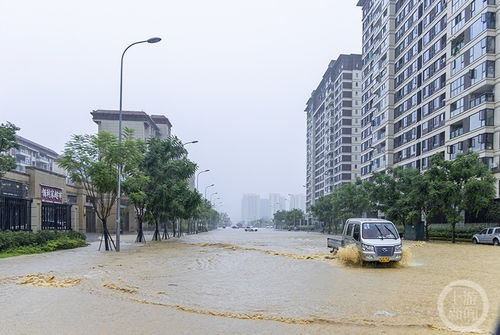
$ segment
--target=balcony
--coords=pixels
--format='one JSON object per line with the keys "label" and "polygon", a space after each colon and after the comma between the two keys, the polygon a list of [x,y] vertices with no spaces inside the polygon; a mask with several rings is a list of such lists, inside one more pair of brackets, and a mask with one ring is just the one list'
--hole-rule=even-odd
{"label": "balcony", "polygon": [[463,126],[459,128],[453,129],[453,127],[450,131],[450,139],[457,137],[463,134],[464,132]]}
{"label": "balcony", "polygon": [[484,93],[471,99],[469,103],[469,105],[470,109],[471,109],[483,103],[488,102],[494,102],[494,94],[490,92],[486,93]]}

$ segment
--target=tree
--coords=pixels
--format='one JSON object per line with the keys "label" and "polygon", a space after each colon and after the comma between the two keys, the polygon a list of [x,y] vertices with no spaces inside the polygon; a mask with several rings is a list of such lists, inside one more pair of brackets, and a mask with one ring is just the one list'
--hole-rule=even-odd
{"label": "tree", "polygon": [[276,229],[283,229],[284,226],[288,224],[288,220],[287,211],[283,210],[278,210],[280,211],[275,212],[273,216],[273,219],[275,226]]}
{"label": "tree", "polygon": [[445,216],[452,229],[452,243],[456,242],[455,230],[456,224],[462,220],[462,211],[472,211],[477,212],[489,206],[495,195],[494,178],[486,164],[481,162],[477,153],[470,152],[458,155],[455,159],[450,161],[446,160],[439,154],[432,157],[431,162],[431,166],[426,172],[430,182],[430,197],[432,201],[434,209],[439,209]]}
{"label": "tree", "polygon": [[226,213],[220,213],[220,224],[224,225],[222,226],[231,227],[232,225],[232,223],[230,218],[228,214]]}
{"label": "tree", "polygon": [[349,218],[362,216],[364,212],[370,210],[370,204],[368,192],[366,188],[359,179],[354,183],[342,184],[331,193],[332,197],[331,199],[335,216],[338,222],[344,222]]}
{"label": "tree", "polygon": [[[202,201],[201,195],[197,191],[193,191],[189,189],[189,185],[187,180],[183,180],[174,184],[172,191],[175,196],[170,203],[169,208],[167,212],[167,218],[174,223],[179,220],[187,220],[193,218],[195,214],[195,210],[201,205]],[[178,236],[181,237],[182,235],[182,225],[183,224],[179,225]],[[174,237],[175,235],[175,229],[174,231]]]}
{"label": "tree", "polygon": [[489,206],[487,211],[486,218],[488,221],[489,222],[493,222],[497,224],[500,224],[500,203],[496,202],[491,202]]}
{"label": "tree", "polygon": [[137,233],[136,242],[146,242],[143,230],[143,224],[146,212],[147,193],[150,185],[151,178],[145,173],[144,168],[145,142],[138,140],[135,143],[137,147],[136,148],[138,154],[137,159],[132,162],[136,163],[130,170],[123,183],[123,190],[134,207],[137,220]]}
{"label": "tree", "polygon": [[101,132],[96,135],[73,135],[71,140],[66,143],[64,153],[57,161],[60,166],[66,170],[73,181],[82,184],[95,211],[103,226],[103,239],[105,246],[105,250],[109,251],[114,243],[112,239],[107,226],[107,222],[117,197],[117,188],[118,166],[122,166],[124,175],[127,175],[137,164],[136,162],[139,154],[136,150],[137,146],[131,136],[131,131],[126,129],[124,139],[121,146],[115,136],[107,132]]}
{"label": "tree", "polygon": [[332,195],[330,194],[325,196],[324,196],[315,201],[315,204],[311,205],[310,210],[313,216],[322,223],[322,232],[325,233],[325,227],[328,226],[328,233],[331,233],[332,224],[334,220],[334,211],[333,206]]}
{"label": "tree", "polygon": [[[149,177],[148,188],[146,196],[147,219],[155,224],[155,231],[153,236],[153,240],[161,240],[159,229],[160,222],[181,216],[194,213],[194,208],[190,204],[198,202],[193,194],[189,194],[189,189],[187,181],[196,171],[196,164],[187,159],[187,152],[182,143],[177,137],[171,137],[165,140],[155,138],[151,138],[148,142],[147,150],[144,160],[144,173]],[[164,237],[168,235],[165,221],[165,226]],[[178,214],[184,211],[187,213]],[[186,208],[179,209],[184,206]]]}
{"label": "tree", "polygon": [[208,200],[204,199],[203,198],[200,204],[196,209],[194,212],[193,218],[197,221],[195,232],[198,233],[198,231],[208,229],[208,225],[216,215],[217,212],[212,208],[212,206]]}
{"label": "tree", "polygon": [[16,168],[16,161],[14,157],[8,155],[8,151],[13,148],[17,148],[18,146],[15,135],[19,128],[13,124],[9,122],[5,124],[0,124],[0,178],[8,171]]}

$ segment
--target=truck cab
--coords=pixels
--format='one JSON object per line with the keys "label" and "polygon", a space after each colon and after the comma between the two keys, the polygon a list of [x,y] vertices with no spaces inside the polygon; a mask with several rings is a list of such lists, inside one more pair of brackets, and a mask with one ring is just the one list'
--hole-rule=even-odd
{"label": "truck cab", "polygon": [[347,220],[344,227],[341,239],[329,238],[327,244],[334,251],[341,247],[345,247],[352,244],[356,246],[359,250],[363,261],[370,262],[380,262],[385,263],[393,261],[400,261],[402,257],[402,246],[401,239],[394,224],[386,220],[371,218],[353,218]]}

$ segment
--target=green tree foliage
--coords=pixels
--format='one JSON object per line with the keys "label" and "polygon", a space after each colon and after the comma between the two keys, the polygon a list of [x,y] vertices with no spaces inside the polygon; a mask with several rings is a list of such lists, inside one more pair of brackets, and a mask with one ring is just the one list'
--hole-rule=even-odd
{"label": "green tree foliage", "polygon": [[455,243],[455,230],[456,224],[462,220],[461,211],[470,211],[477,212],[489,206],[495,196],[494,179],[486,164],[479,161],[478,154],[469,152],[469,153],[458,155],[455,160],[448,161],[443,159],[441,155],[435,155],[431,160],[431,166],[425,173],[428,175],[430,183],[429,194],[434,209],[439,209],[445,216],[452,229],[452,242]]}
{"label": "green tree foliage", "polygon": [[304,212],[299,209],[293,209],[288,211],[284,210],[278,211],[273,216],[275,224],[275,227],[280,229],[287,228],[296,227],[301,224],[304,219]]}
{"label": "green tree foliage", "polygon": [[149,177],[146,193],[147,220],[155,224],[155,232],[153,236],[153,240],[161,240],[159,226],[162,221],[165,224],[164,237],[168,237],[166,226],[166,221],[181,218],[187,218],[193,216],[195,208],[200,204],[201,200],[200,195],[195,191],[189,190],[188,179],[193,175],[196,170],[196,164],[187,159],[187,152],[180,140],[176,137],[171,137],[165,140],[155,138],[151,138],[148,143],[143,166],[145,175]]}
{"label": "green tree foliage", "polygon": [[405,225],[419,220],[422,211],[427,212],[429,203],[428,198],[429,184],[427,178],[417,169],[396,167],[398,168],[389,168],[384,172],[378,173],[374,173],[373,181],[366,187],[369,191],[371,201],[376,209],[384,212],[386,218],[398,224]]}
{"label": "green tree foliage", "polygon": [[220,220],[219,225],[222,225],[227,227],[231,227],[232,225],[231,219],[227,213],[220,213]]}
{"label": "green tree foliage", "polygon": [[325,233],[328,226],[328,233],[331,233],[332,229],[332,225],[334,221],[334,214],[333,203],[332,199],[333,197],[331,193],[318,199],[310,208],[310,210],[315,219],[321,222],[322,233]]}
{"label": "green tree foliage", "polygon": [[275,212],[273,216],[273,219],[275,226],[276,229],[281,229],[285,227],[288,223],[287,211],[283,210],[278,210],[280,211]]}
{"label": "green tree foliage", "polygon": [[218,223],[221,219],[221,215],[214,209],[208,200],[203,199],[200,204],[195,211],[193,218],[197,220],[196,233],[199,231],[206,231],[209,229],[215,229]]}
{"label": "green tree foliage", "polygon": [[130,168],[123,182],[123,190],[132,204],[133,204],[137,220],[137,233],[136,242],[145,242],[145,239],[143,229],[143,224],[146,212],[147,192],[151,182],[151,178],[145,173],[144,166],[145,151],[146,149],[145,143],[141,140],[136,140],[135,145],[136,146],[137,158],[131,162]]}
{"label": "green tree foliage", "polygon": [[333,209],[336,222],[345,222],[348,218],[355,217],[361,217],[365,211],[370,210],[370,204],[368,192],[364,184],[359,179],[354,183],[342,184],[331,193],[332,197],[331,200],[333,204]]}
{"label": "green tree foliage", "polygon": [[13,148],[17,148],[18,146],[15,135],[19,128],[13,124],[9,122],[5,124],[0,124],[0,178],[8,171],[16,168],[16,163],[15,158],[8,155],[8,151]]}
{"label": "green tree foliage", "polygon": [[118,167],[121,166],[125,176],[135,168],[140,157],[136,140],[132,140],[132,132],[126,129],[124,139],[121,146],[115,136],[107,132],[101,132],[96,135],[73,135],[71,140],[66,143],[64,153],[57,161],[60,166],[66,170],[73,181],[82,184],[103,226],[103,238],[106,250],[110,250],[114,243],[107,227],[107,221],[117,198]]}

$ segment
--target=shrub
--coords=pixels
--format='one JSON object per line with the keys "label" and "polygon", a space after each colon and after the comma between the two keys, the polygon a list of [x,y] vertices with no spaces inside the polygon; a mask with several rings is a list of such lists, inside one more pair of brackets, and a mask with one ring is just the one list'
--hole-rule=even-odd
{"label": "shrub", "polygon": [[[463,227],[457,227],[455,232],[457,240],[470,241],[472,238],[472,236],[482,230],[485,227],[477,226],[472,226],[468,227],[467,226]],[[451,240],[452,234],[451,227],[441,228],[433,228],[432,225],[429,228],[429,239],[434,240]]]}
{"label": "shrub", "polygon": [[[16,248],[38,246],[45,246],[54,241],[62,241],[64,242],[53,243],[50,245],[59,247],[52,250],[63,249],[68,249],[64,246],[73,245],[70,241],[76,241],[71,248],[85,245],[85,235],[81,233],[73,231],[40,231],[36,233],[25,231],[0,231],[0,252],[3,251]],[[51,249],[46,251],[52,251]]]}

